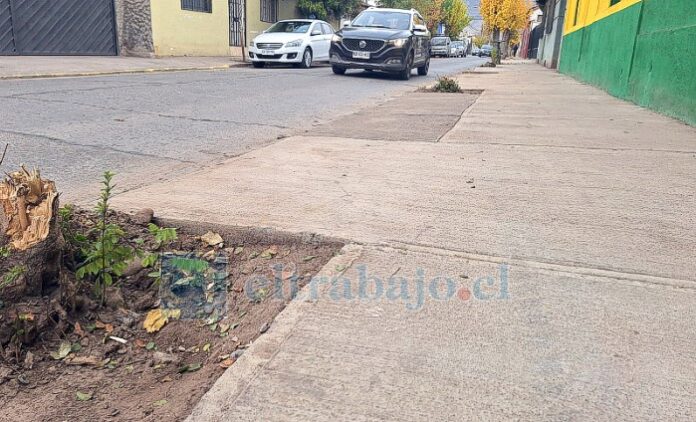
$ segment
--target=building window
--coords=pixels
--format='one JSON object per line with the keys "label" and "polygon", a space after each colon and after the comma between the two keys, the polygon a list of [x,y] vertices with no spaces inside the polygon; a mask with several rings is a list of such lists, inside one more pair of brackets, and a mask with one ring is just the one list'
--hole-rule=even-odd
{"label": "building window", "polygon": [[610,0],[610,6],[613,6],[619,3],[622,0]]}
{"label": "building window", "polygon": [[278,0],[261,0],[261,7],[260,20],[264,22],[273,23],[277,22],[278,10]]}
{"label": "building window", "polygon": [[181,0],[181,6],[182,10],[186,10],[199,12],[212,13],[212,0]]}

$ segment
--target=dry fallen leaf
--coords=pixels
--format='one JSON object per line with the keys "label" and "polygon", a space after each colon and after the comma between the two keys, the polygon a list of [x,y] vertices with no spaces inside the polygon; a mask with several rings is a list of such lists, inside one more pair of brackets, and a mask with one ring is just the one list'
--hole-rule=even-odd
{"label": "dry fallen leaf", "polygon": [[222,243],[223,243],[223,241],[222,237],[218,234],[211,231],[208,231],[207,233],[201,236],[201,241],[202,241],[210,246],[216,246]]}
{"label": "dry fallen leaf", "polygon": [[136,339],[134,342],[136,346],[140,348],[144,348],[145,347],[147,343],[146,344],[145,340],[140,339]]}
{"label": "dry fallen leaf", "polygon": [[89,393],[78,392],[80,391],[76,392],[76,397],[78,401],[87,401],[92,399],[93,398],[93,394],[88,392]]}
{"label": "dry fallen leaf", "polygon": [[172,319],[176,319],[176,320],[180,319],[181,315],[181,309],[167,309],[163,311],[163,313],[167,318]]}
{"label": "dry fallen leaf", "polygon": [[79,356],[81,357],[76,357],[66,362],[70,365],[98,366],[101,362],[99,358],[92,356]]}
{"label": "dry fallen leaf", "polygon": [[74,333],[77,334],[80,338],[84,337],[85,334],[79,322],[76,322],[74,326]]}
{"label": "dry fallen leaf", "polygon": [[167,316],[160,309],[150,310],[147,315],[143,324],[143,326],[148,333],[153,333],[159,331],[168,321]]}
{"label": "dry fallen leaf", "polygon": [[70,342],[65,341],[61,342],[61,343],[57,352],[51,352],[50,355],[56,360],[61,360],[68,356],[72,350],[72,346]]}
{"label": "dry fallen leaf", "polygon": [[228,358],[219,363],[219,366],[226,369],[227,368],[231,367],[235,362],[235,359],[229,358]]}
{"label": "dry fallen leaf", "polygon": [[198,371],[200,368],[201,370],[202,364],[200,363],[192,363],[190,364],[189,364],[179,368],[178,372],[181,373],[186,373]]}

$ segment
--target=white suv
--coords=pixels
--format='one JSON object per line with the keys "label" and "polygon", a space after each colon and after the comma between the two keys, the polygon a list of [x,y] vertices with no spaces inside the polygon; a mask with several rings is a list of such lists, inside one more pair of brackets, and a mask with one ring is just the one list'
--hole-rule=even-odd
{"label": "white suv", "polygon": [[306,20],[299,19],[279,21],[251,41],[249,47],[249,58],[255,67],[262,67],[267,63],[291,63],[304,68],[309,68],[314,61],[328,61],[330,44],[334,33],[333,28],[326,22],[318,20]]}

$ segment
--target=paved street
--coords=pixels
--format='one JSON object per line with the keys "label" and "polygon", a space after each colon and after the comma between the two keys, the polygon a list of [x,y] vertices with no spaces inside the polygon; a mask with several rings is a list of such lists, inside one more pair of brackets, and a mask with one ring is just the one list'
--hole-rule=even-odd
{"label": "paved street", "polygon": [[456,73],[479,65],[484,59],[469,58],[433,59],[429,77],[414,76],[409,82],[398,81],[376,73],[350,72],[344,77],[334,76],[329,67],[323,66],[307,70],[288,68],[253,69],[247,68],[213,71],[139,74],[75,78],[12,80],[0,81],[0,142],[9,142],[11,146],[3,168],[7,170],[21,163],[40,167],[46,177],[55,178],[67,201],[94,197],[101,172],[108,169],[119,173],[118,182],[121,188],[130,188],[190,171],[199,163],[219,161],[268,144],[279,138],[298,133],[312,126],[431,82],[438,76]]}

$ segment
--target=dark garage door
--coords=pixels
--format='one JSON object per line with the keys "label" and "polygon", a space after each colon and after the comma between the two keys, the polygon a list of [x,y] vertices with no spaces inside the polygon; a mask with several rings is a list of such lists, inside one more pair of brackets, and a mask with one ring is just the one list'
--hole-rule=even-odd
{"label": "dark garage door", "polygon": [[41,55],[115,55],[117,51],[113,0],[0,0],[0,54]]}

